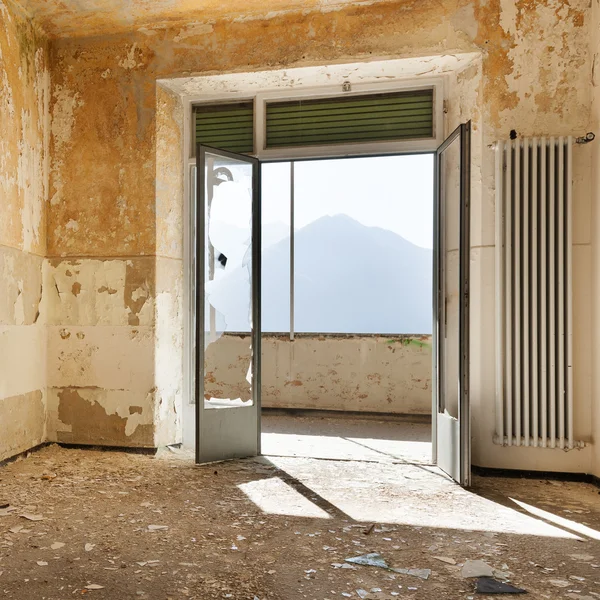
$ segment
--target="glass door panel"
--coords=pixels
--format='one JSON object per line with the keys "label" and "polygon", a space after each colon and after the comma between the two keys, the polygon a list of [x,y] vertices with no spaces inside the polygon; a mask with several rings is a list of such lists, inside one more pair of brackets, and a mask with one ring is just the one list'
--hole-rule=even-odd
{"label": "glass door panel", "polygon": [[434,331],[435,391],[433,411],[433,458],[440,468],[462,485],[470,486],[470,418],[469,395],[469,316],[470,204],[470,122],[459,126],[438,149],[436,155],[436,189],[434,213]]}
{"label": "glass door panel", "polygon": [[197,154],[196,250],[195,254],[196,292],[196,383],[196,461],[201,462],[259,454],[260,424],[260,219],[259,163],[253,158],[198,145]]}

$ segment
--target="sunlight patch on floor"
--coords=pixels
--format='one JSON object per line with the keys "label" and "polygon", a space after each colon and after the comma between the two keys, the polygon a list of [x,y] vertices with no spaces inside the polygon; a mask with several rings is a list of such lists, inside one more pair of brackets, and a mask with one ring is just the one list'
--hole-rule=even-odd
{"label": "sunlight patch on floor", "polygon": [[554,514],[510,497],[510,500],[529,513],[535,516],[551,522],[560,527],[577,533],[583,536],[600,541],[600,531],[591,528],[587,526]]}
{"label": "sunlight patch on floor", "polygon": [[330,515],[282,480],[276,477],[248,482],[237,486],[257,507],[267,514],[299,517],[329,519]]}
{"label": "sunlight patch on floor", "polygon": [[[277,467],[353,520],[364,523],[390,523],[409,526],[454,529],[525,535],[577,539],[573,533],[534,517],[461,488],[442,474],[437,468],[417,465],[313,460],[301,458],[279,457],[265,457],[261,459]],[[281,510],[281,503],[277,502],[277,509]]]}

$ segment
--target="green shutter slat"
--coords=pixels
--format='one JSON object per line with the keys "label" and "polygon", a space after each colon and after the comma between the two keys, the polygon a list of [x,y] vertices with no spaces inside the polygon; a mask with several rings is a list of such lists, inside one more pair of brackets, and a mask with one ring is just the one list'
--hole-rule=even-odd
{"label": "green shutter slat", "polygon": [[[387,127],[400,126],[404,124],[421,123],[426,123],[431,124],[431,118],[426,114],[419,114],[417,115],[405,115],[388,117],[384,119],[374,116],[365,116],[353,119],[352,124],[358,127],[365,127],[386,125]],[[280,123],[269,126],[269,134],[285,131],[306,130],[313,128],[319,130],[329,128],[337,131],[340,120],[346,128],[351,128],[352,125],[344,122],[344,119],[328,120],[323,121],[321,120],[316,121],[311,119],[304,120],[300,119],[291,123]]]}
{"label": "green shutter slat", "polygon": [[415,124],[399,129],[388,129],[384,126],[376,129],[370,128],[366,129],[356,128],[350,129],[343,132],[333,131],[299,131],[287,133],[282,132],[276,135],[272,135],[268,137],[269,142],[282,142],[288,139],[302,139],[323,137],[328,136],[324,141],[330,141],[335,135],[335,139],[351,139],[353,135],[365,138],[371,137],[376,138],[383,136],[391,136],[392,138],[401,132],[406,136],[409,132],[418,131],[431,134],[431,127],[427,124]]}
{"label": "green shutter slat", "polygon": [[230,115],[212,117],[212,115],[198,115],[197,120],[197,125],[203,125],[207,126],[214,125],[233,125],[237,123],[252,124],[252,114],[248,115],[240,114],[232,114]]}
{"label": "green shutter slat", "polygon": [[196,142],[229,151],[241,153],[252,153],[254,149],[254,116],[253,101],[238,103],[223,103],[212,105],[200,105],[195,108],[195,126]]}
{"label": "green shutter slat", "polygon": [[363,106],[344,105],[338,106],[329,106],[315,107],[299,105],[292,110],[272,110],[269,104],[269,116],[272,118],[289,118],[300,114],[307,115],[326,115],[349,114],[357,114],[373,112],[399,111],[403,110],[420,109],[427,109],[431,110],[433,103],[429,101],[425,102],[415,102],[396,104],[375,104]]}
{"label": "green shutter slat", "polygon": [[[252,140],[252,134],[247,134],[239,132],[233,131],[223,131],[221,132],[217,132],[209,136],[200,136],[204,139],[208,139],[210,137],[211,140],[227,139],[230,140],[240,139],[245,141]],[[203,140],[202,143],[206,143]]]}
{"label": "green shutter slat", "polygon": [[[321,145],[337,143],[367,142],[372,141],[392,141],[400,139],[397,132],[389,133],[381,133],[377,135],[352,132],[345,134],[340,134],[334,138],[321,135],[309,136],[288,137],[279,140],[275,139],[268,142],[268,147],[280,147],[310,145]],[[432,133],[431,128],[426,128],[405,130],[403,134],[404,139],[411,139],[431,137]]]}
{"label": "green shutter slat", "polygon": [[306,110],[322,110],[326,108],[341,109],[350,107],[354,108],[393,105],[400,105],[410,103],[432,103],[433,97],[432,90],[428,90],[422,93],[406,92],[401,92],[393,94],[380,94],[365,96],[353,97],[349,97],[345,99],[335,98],[312,99],[306,100],[294,100],[282,102],[275,102],[269,103],[269,109],[279,113],[290,112],[295,112],[298,106],[302,106]]}
{"label": "green shutter slat", "polygon": [[377,141],[391,141],[401,139],[426,138],[433,136],[431,127],[410,129],[405,130],[400,133],[396,131],[387,133],[380,132],[374,133],[364,133],[350,132],[342,134],[338,134],[334,137],[321,134],[313,135],[301,135],[296,137],[290,136],[278,139],[269,139],[267,143],[267,147],[284,147],[290,145],[322,145],[327,144],[360,142]]}
{"label": "green shutter slat", "polygon": [[287,101],[266,104],[266,148],[277,147],[376,141],[384,141],[432,137],[433,133],[433,89],[414,92],[403,92],[362,96]]}
{"label": "green shutter slat", "polygon": [[417,113],[415,114],[395,114],[380,116],[375,114],[355,116],[351,119],[344,117],[321,119],[309,118],[295,118],[288,121],[275,121],[269,124],[269,131],[279,131],[288,129],[312,127],[317,129],[323,127],[348,127],[351,123],[362,124],[360,125],[371,123],[375,124],[388,123],[393,125],[411,122],[417,122],[421,121],[432,122],[430,114],[424,113]]}
{"label": "green shutter slat", "polygon": [[233,105],[233,108],[226,110],[203,112],[204,108],[197,108],[197,113],[200,119],[210,120],[225,119],[229,119],[235,116],[248,117],[253,115],[253,109],[243,108],[236,108],[237,105]]}
{"label": "green shutter slat", "polygon": [[233,131],[248,132],[253,133],[253,124],[247,124],[234,123],[226,124],[202,123],[197,125],[196,129],[198,133],[205,132]]}
{"label": "green shutter slat", "polygon": [[295,114],[283,115],[269,115],[269,122],[274,124],[281,123],[288,123],[304,121],[310,122],[327,121],[341,121],[346,120],[350,117],[355,119],[360,118],[387,118],[400,115],[404,116],[417,115],[421,114],[430,116],[432,113],[432,106],[416,106],[399,110],[393,107],[385,110],[366,109],[341,111],[337,110],[333,111],[318,111],[302,112]]}

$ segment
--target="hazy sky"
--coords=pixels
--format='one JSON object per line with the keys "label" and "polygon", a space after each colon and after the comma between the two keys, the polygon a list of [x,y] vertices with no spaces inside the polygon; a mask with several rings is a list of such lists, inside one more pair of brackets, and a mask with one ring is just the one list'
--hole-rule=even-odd
{"label": "hazy sky", "polygon": [[[295,228],[300,228],[324,215],[344,214],[367,226],[375,226],[393,231],[418,246],[428,248],[433,247],[433,154],[382,157],[300,161],[295,163]],[[290,163],[263,163],[262,183],[263,223],[266,225],[277,221],[289,224],[289,211]]]}

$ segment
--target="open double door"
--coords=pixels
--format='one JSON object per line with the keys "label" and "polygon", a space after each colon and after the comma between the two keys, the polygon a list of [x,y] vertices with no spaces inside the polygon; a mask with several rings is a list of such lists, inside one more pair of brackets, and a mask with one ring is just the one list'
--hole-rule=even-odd
{"label": "open double door", "polygon": [[[260,455],[261,283],[261,221],[260,166],[258,159],[200,145],[197,149],[197,188],[195,211],[194,299],[195,335],[196,463]],[[470,471],[468,313],[469,251],[470,123],[458,127],[437,150],[435,159],[433,334],[434,344],[433,461],[461,485],[469,485]],[[230,375],[236,398],[225,398],[214,378],[214,370]]]}
{"label": "open double door", "polygon": [[433,308],[433,377],[432,438],[433,462],[460,484],[470,486],[471,466],[469,380],[469,276],[470,254],[470,122],[459,126],[437,150],[435,162]]}

